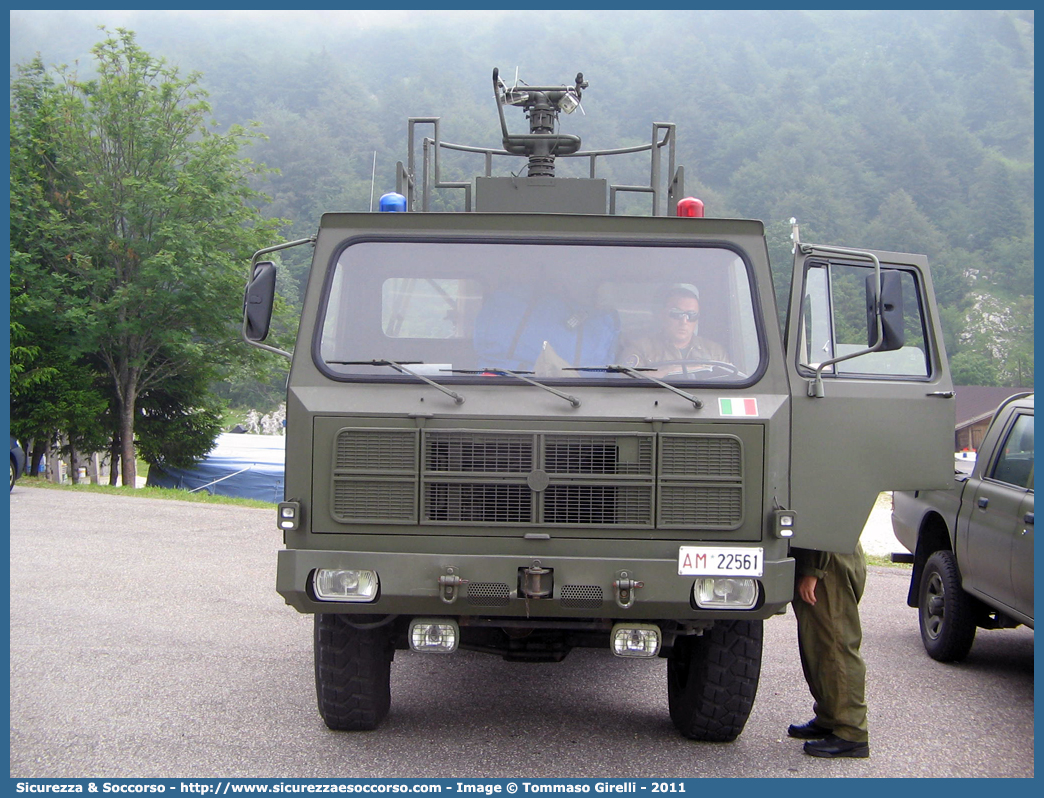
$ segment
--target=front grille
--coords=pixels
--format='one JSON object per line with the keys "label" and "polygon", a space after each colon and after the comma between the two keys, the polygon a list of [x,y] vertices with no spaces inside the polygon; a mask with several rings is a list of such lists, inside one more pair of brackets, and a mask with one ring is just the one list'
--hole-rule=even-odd
{"label": "front grille", "polygon": [[758,432],[738,434],[662,432],[581,433],[549,431],[438,429],[375,427],[337,429],[332,452],[331,516],[338,522],[472,526],[544,526],[573,528],[702,529],[728,532],[743,525],[748,489],[760,493],[760,480],[745,471],[744,439],[760,446]]}
{"label": "front grille", "polygon": [[423,460],[421,518],[430,523],[479,524],[532,524],[574,526],[609,526],[620,525],[649,527],[653,526],[655,439],[651,434],[628,433],[579,435],[542,432],[493,432],[466,430],[425,430],[422,440]]}

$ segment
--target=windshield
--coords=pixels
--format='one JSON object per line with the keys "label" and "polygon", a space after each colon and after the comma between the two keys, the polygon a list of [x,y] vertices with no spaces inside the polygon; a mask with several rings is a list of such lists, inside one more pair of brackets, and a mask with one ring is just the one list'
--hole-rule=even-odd
{"label": "windshield", "polygon": [[724,247],[574,243],[363,241],[345,247],[328,282],[316,352],[322,368],[335,379],[404,377],[386,367],[389,360],[436,380],[514,379],[507,371],[532,375],[544,381],[605,379],[614,381],[635,379],[635,373],[677,383],[745,383],[760,367],[761,350],[749,270],[740,253]]}

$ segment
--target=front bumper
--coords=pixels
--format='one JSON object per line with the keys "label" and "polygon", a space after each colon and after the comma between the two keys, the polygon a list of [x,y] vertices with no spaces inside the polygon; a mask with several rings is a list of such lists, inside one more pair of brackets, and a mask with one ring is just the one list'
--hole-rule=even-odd
{"label": "front bumper", "polygon": [[[536,558],[506,554],[478,555],[344,551],[293,549],[278,552],[277,589],[288,603],[302,613],[350,613],[416,616],[465,616],[472,615],[531,618],[611,618],[668,620],[766,618],[782,611],[793,597],[794,559],[765,560],[763,576],[759,578],[759,601],[752,610],[710,610],[693,608],[691,599],[694,576],[679,576],[677,559],[546,556]],[[379,574],[380,590],[375,602],[353,604],[316,601],[311,588],[313,571],[320,569],[371,569]],[[534,565],[553,571],[553,584],[549,598],[527,598],[519,593],[519,572]],[[620,600],[620,584],[627,582],[642,584],[633,589],[633,601]]]}

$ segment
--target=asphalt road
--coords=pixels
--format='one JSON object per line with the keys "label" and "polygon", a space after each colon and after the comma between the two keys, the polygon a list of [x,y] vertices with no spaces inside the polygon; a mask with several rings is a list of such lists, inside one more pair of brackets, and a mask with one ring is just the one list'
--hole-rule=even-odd
{"label": "asphalt road", "polygon": [[767,620],[763,672],[755,708],[743,734],[732,744],[697,744],[678,736],[668,718],[664,661],[623,661],[601,651],[577,650],[560,664],[519,664],[469,652],[437,657],[398,651],[392,670],[392,712],[377,732],[349,734],[328,732],[315,710],[310,619],[285,606],[274,589],[276,551],[282,546],[273,511],[50,490],[18,484],[11,495],[10,766],[11,777],[337,777],[1033,777],[1033,631],[980,631],[970,657],[959,666],[936,663],[923,654],[914,611],[906,607],[907,571],[872,567],[863,607],[872,757],[867,760],[814,760],[784,734],[787,724],[812,717],[798,660],[793,613]]}

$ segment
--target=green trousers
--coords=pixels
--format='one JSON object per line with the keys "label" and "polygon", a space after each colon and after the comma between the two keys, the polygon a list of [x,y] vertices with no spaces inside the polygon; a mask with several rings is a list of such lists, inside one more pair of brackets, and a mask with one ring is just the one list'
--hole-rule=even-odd
{"label": "green trousers", "polygon": [[816,605],[810,605],[795,594],[793,604],[797,620],[799,652],[805,678],[814,700],[815,722],[846,741],[868,742],[867,709],[865,695],[866,666],[860,652],[862,633],[858,607],[866,582],[865,556],[860,545],[851,555],[795,550],[798,575],[815,575],[820,577],[815,589]]}

